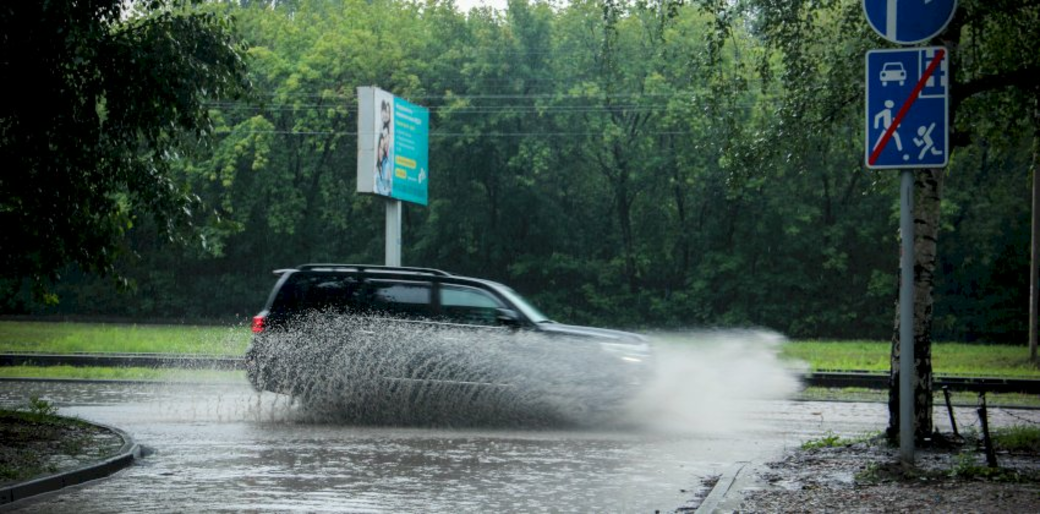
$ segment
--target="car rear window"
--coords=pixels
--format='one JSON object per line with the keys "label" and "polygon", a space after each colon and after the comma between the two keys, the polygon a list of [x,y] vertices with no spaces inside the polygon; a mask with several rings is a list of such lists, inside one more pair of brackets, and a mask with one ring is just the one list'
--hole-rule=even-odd
{"label": "car rear window", "polygon": [[432,285],[426,282],[379,281],[363,281],[353,276],[324,273],[295,273],[282,285],[270,310],[280,315],[293,315],[309,311],[313,311],[403,316],[415,318],[428,317],[431,309]]}
{"label": "car rear window", "polygon": [[352,277],[339,276],[327,274],[311,274],[295,273],[282,286],[272,306],[272,311],[280,313],[297,313],[312,310],[324,311],[329,310],[350,310],[356,308],[360,302],[362,292],[359,281]]}

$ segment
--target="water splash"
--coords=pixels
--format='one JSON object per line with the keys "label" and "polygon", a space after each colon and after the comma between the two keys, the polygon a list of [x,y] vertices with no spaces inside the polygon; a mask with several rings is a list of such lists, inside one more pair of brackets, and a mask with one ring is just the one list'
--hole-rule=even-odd
{"label": "water splash", "polygon": [[650,370],[616,348],[606,352],[597,340],[553,337],[538,333],[496,328],[467,328],[375,318],[316,315],[305,319],[290,331],[268,333],[257,342],[256,367],[251,376],[261,388],[288,393],[298,399],[304,415],[312,420],[375,424],[457,426],[597,426],[626,412],[625,407]]}
{"label": "water splash", "polygon": [[651,428],[688,432],[720,433],[749,428],[753,422],[748,413],[753,402],[791,398],[802,388],[800,364],[781,361],[779,352],[786,339],[778,333],[762,330],[700,330],[657,334],[652,336],[657,362],[654,379],[630,405],[629,418]]}

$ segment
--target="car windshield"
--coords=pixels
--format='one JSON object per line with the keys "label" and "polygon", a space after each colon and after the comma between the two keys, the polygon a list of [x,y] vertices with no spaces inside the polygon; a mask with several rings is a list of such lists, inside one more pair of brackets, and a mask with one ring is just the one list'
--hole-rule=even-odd
{"label": "car windshield", "polygon": [[521,310],[524,315],[534,323],[542,323],[551,321],[547,316],[542,313],[525,299],[513,290],[506,286],[498,284],[498,288],[502,294],[506,296],[517,308]]}

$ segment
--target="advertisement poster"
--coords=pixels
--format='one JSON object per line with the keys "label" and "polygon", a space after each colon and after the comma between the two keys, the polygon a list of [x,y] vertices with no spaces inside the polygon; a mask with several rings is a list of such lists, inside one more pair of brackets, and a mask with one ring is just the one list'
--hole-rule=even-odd
{"label": "advertisement poster", "polygon": [[372,194],[427,206],[429,173],[428,160],[429,112],[426,108],[410,103],[376,87],[358,87],[359,110],[358,125],[358,192]]}

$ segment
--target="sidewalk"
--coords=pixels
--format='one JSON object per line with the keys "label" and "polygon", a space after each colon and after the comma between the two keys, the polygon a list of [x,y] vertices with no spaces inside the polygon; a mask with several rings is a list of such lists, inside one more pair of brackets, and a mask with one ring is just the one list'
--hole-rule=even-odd
{"label": "sidewalk", "polygon": [[1036,511],[1040,501],[1040,453],[1007,453],[998,456],[999,468],[987,468],[981,452],[972,445],[956,448],[922,450],[917,453],[914,467],[908,468],[898,462],[898,449],[856,442],[847,446],[790,451],[782,460],[764,465],[737,463],[725,472],[695,512],[699,514],[740,512],[746,513],[800,512],[805,513],[852,512],[880,512],[913,513],[922,512],[964,512],[1001,514]]}

